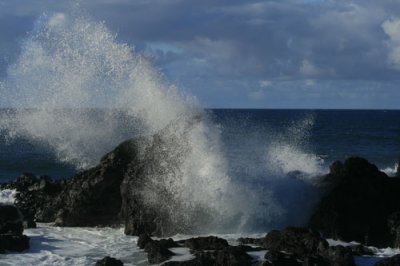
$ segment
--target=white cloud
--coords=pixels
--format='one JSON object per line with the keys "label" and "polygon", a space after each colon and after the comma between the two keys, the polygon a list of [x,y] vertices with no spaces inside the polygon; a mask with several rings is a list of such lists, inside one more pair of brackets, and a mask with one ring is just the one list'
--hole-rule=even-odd
{"label": "white cloud", "polygon": [[259,83],[260,87],[263,88],[270,86],[272,83],[271,81],[267,80],[260,80]]}
{"label": "white cloud", "polygon": [[382,27],[385,33],[389,36],[389,40],[387,43],[389,47],[388,62],[393,68],[400,70],[400,19],[394,19],[392,20],[386,20],[382,25]]}
{"label": "white cloud", "polygon": [[316,76],[321,73],[320,72],[320,71],[313,63],[306,59],[305,58],[302,62],[302,64],[300,67],[300,73],[304,76]]}
{"label": "white cloud", "polygon": [[316,84],[315,80],[311,79],[306,79],[305,81],[305,85],[310,87],[315,85]]}
{"label": "white cloud", "polygon": [[260,89],[252,91],[248,94],[248,97],[252,100],[257,100],[255,101],[263,99],[265,96],[264,90]]}

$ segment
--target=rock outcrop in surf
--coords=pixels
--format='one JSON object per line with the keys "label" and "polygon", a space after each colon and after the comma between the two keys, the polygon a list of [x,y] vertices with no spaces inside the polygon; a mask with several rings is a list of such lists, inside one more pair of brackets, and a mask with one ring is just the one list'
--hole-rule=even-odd
{"label": "rock outcrop in surf", "polygon": [[29,237],[23,234],[23,225],[22,216],[19,210],[15,206],[9,205],[0,204],[0,253],[11,252],[20,252],[25,250],[29,248]]}
{"label": "rock outcrop in surf", "polygon": [[[166,236],[180,233],[196,233],[196,227],[207,222],[210,214],[200,208],[192,210],[193,222],[190,226],[178,223],[170,217],[168,211],[156,205],[149,204],[143,191],[153,190],[169,204],[180,204],[173,201],[171,192],[146,179],[150,176],[160,176],[175,171],[173,158],[164,156],[163,151],[166,131],[154,135],[127,140],[102,158],[101,162],[95,167],[78,174],[70,179],[54,181],[47,177],[36,177],[26,173],[6,187],[13,188],[18,190],[16,205],[21,209],[27,223],[38,222],[54,222],[61,226],[84,226],[125,225],[125,234],[134,235]],[[381,247],[400,247],[400,179],[389,177],[375,166],[362,158],[354,157],[348,159],[343,163],[338,161],[332,164],[329,174],[323,177],[321,183],[325,193],[310,220],[309,227],[324,237],[350,241],[357,241],[363,244]],[[164,168],[158,165],[165,163],[165,157],[170,159]]]}
{"label": "rock outcrop in surf", "polygon": [[330,173],[323,178],[322,182],[326,187],[326,192],[312,216],[309,225],[312,228],[322,233],[324,237],[338,239],[346,241],[356,241],[363,244],[380,247],[400,247],[400,179],[388,177],[385,173],[381,172],[376,166],[370,163],[365,159],[357,157],[353,157],[348,159],[343,163],[339,161],[334,162],[330,169]]}

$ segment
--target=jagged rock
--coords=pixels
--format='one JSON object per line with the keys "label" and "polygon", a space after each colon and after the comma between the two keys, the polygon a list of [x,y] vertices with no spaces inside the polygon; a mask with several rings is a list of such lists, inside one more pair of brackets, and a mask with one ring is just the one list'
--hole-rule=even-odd
{"label": "jagged rock", "polygon": [[173,266],[177,265],[182,266],[214,266],[249,266],[253,264],[253,258],[246,253],[245,248],[233,246],[228,246],[221,249],[215,250],[210,250],[196,251],[192,254],[196,257],[194,259],[187,261],[169,261],[161,265]]}
{"label": "jagged rock", "polygon": [[362,245],[357,245],[353,246],[350,246],[352,253],[355,256],[372,256],[374,253],[371,249]]}
{"label": "jagged rock", "polygon": [[119,215],[122,201],[120,187],[128,166],[133,160],[138,149],[132,147],[137,140],[131,140],[121,144],[111,152],[105,155],[97,166],[78,174],[70,179],[64,180],[52,180],[46,176],[37,177],[32,174],[23,174],[7,186],[17,189],[16,204],[24,215],[26,222],[32,224],[33,221],[44,222],[56,222],[57,225],[64,226],[96,226],[120,224],[121,220]]}
{"label": "jagged rock", "polygon": [[179,243],[181,243],[186,247],[187,247],[192,250],[196,251],[203,250],[220,250],[229,247],[229,246],[228,242],[224,239],[213,236],[210,236],[206,237],[201,237],[186,239],[188,240],[179,241]]}
{"label": "jagged rock", "polygon": [[270,251],[266,253],[265,257],[266,261],[265,265],[280,266],[298,266],[302,265],[300,261],[298,261],[296,257],[292,254],[276,251]]}
{"label": "jagged rock", "polygon": [[214,261],[215,265],[225,265],[240,266],[251,265],[253,261],[252,257],[247,254],[245,250],[244,250],[240,247],[229,246],[222,249],[217,250],[210,252],[202,252],[199,254],[195,254],[195,256],[203,260],[210,260]]}
{"label": "jagged rock", "polygon": [[264,238],[240,238],[239,237],[238,242],[243,245],[246,245],[251,244],[249,245],[263,246]]}
{"label": "jagged rock", "polygon": [[16,203],[28,221],[47,222],[53,222],[60,226],[104,226],[125,224],[125,233],[129,235],[138,235],[145,233],[154,236],[165,236],[180,233],[194,233],[212,219],[212,214],[201,207],[188,204],[175,196],[180,193],[168,190],[159,180],[172,176],[178,180],[182,177],[181,164],[190,148],[181,144],[185,139],[185,133],[176,135],[177,130],[184,132],[190,132],[191,128],[197,123],[199,118],[182,118],[182,121],[175,121],[155,135],[135,138],[124,142],[103,157],[97,166],[80,173],[69,179],[57,181],[53,181],[47,177],[37,177],[31,174],[22,175],[13,183],[18,192]]}
{"label": "jagged rock", "polygon": [[24,229],[38,228],[37,227],[37,225],[35,221],[31,220],[26,220],[24,219],[23,225]]}
{"label": "jagged rock", "polygon": [[53,206],[56,198],[61,190],[62,181],[55,181],[46,176],[37,177],[29,173],[25,173],[18,177],[17,177],[15,181],[9,184],[9,186],[17,190],[16,199],[15,203],[21,211],[24,217],[24,220],[27,225],[32,225],[36,219],[42,222],[53,222],[56,211],[56,208]]}
{"label": "jagged rock", "polygon": [[1,234],[0,235],[0,253],[3,253],[7,251],[14,252],[20,252],[29,249],[30,246],[29,243],[30,238],[25,235],[2,234]]}
{"label": "jagged rock", "polygon": [[356,241],[366,245],[381,247],[394,246],[396,236],[392,230],[388,227],[388,219],[391,214],[400,210],[400,179],[394,178],[390,178],[384,173],[379,171],[377,167],[366,160],[358,157],[353,157],[346,160],[343,164],[339,162],[335,162],[331,167],[331,172],[324,179],[322,183],[326,185],[327,191],[310,219],[309,226],[314,229],[322,233],[324,237],[329,238],[340,239],[346,241]]}
{"label": "jagged rock", "polygon": [[26,235],[22,235],[23,231],[23,221],[22,216],[19,210],[15,206],[11,205],[6,205],[0,204],[0,253],[3,253],[7,251],[15,252],[19,252],[25,250],[29,248],[29,239]]}
{"label": "jagged rock", "polygon": [[281,231],[274,230],[267,234],[262,244],[268,251],[265,256],[266,259],[274,265],[296,265],[295,261],[301,264],[298,265],[318,265],[341,266],[351,266],[355,265],[351,249],[340,246],[333,247],[329,247],[328,242],[317,234],[317,233],[305,228],[295,228],[291,227]]}
{"label": "jagged rock", "polygon": [[295,228],[291,227],[281,231],[275,230],[268,233],[264,239],[263,247],[270,251],[275,251],[279,252],[284,251],[293,254],[299,258],[305,258],[310,255],[322,253],[327,251],[329,246],[326,240],[322,238],[318,234],[307,229],[301,228]]}
{"label": "jagged rock", "polygon": [[58,211],[56,217],[56,224],[64,226],[95,226],[120,224],[119,214],[122,200],[121,196],[120,187],[128,166],[136,156],[137,149],[131,147],[135,140],[131,140],[123,143],[102,158],[98,166],[94,167],[75,176],[66,183],[55,204],[62,211]]}
{"label": "jagged rock", "polygon": [[108,256],[96,262],[95,266],[123,266],[123,265],[122,261],[119,260]]}
{"label": "jagged rock", "polygon": [[167,260],[171,257],[175,255],[174,253],[169,250],[169,248],[175,247],[179,246],[176,242],[171,239],[167,239],[155,240],[151,239],[149,235],[145,234],[143,234],[139,237],[137,245],[146,252],[148,257],[148,261],[153,264],[155,263],[159,263],[163,262]]}
{"label": "jagged rock", "polygon": [[385,259],[384,259],[376,263],[375,266],[399,266],[400,264],[400,255],[396,255],[389,258]]}
{"label": "jagged rock", "polygon": [[20,212],[15,206],[9,205],[0,204],[0,234],[8,234],[21,235],[23,231],[23,220],[22,216]]}
{"label": "jagged rock", "polygon": [[338,245],[340,246],[337,246],[329,247],[326,253],[321,255],[323,256],[322,257],[326,258],[329,263],[328,265],[335,266],[355,266],[353,255],[351,248],[347,247],[345,247]]}
{"label": "jagged rock", "polygon": [[390,215],[389,216],[387,220],[387,226],[388,224],[390,235],[394,238],[392,238],[394,248],[395,247],[400,247],[400,211],[396,211],[398,212],[395,212]]}
{"label": "jagged rock", "polygon": [[167,248],[163,246],[157,241],[151,241],[146,244],[145,249],[146,254],[147,252],[148,257],[148,261],[153,264],[156,263],[160,263],[165,261],[169,259],[173,256],[176,255]]}
{"label": "jagged rock", "polygon": [[138,239],[137,245],[140,249],[144,249],[147,243],[151,242],[152,241],[153,241],[149,235],[147,234],[141,234]]}

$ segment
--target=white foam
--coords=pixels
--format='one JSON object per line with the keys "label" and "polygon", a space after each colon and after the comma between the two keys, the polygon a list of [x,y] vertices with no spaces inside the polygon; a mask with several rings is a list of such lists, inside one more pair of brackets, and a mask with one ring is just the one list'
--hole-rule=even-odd
{"label": "white foam", "polygon": [[257,251],[247,252],[247,254],[249,254],[254,260],[258,261],[262,261],[266,260],[264,258],[267,252],[268,251],[265,250],[261,251]]}
{"label": "white foam", "polygon": [[296,177],[306,180],[311,179],[311,180],[327,172],[323,166],[324,162],[323,158],[311,152],[312,150],[307,147],[309,140],[309,135],[314,122],[314,118],[312,115],[308,115],[297,121],[293,121],[292,124],[287,127],[286,132],[282,132],[275,137],[267,147],[266,160],[266,164],[269,171],[279,176],[283,176],[297,172]]}
{"label": "white foam", "polygon": [[27,251],[20,253],[1,255],[1,261],[2,265],[70,265],[93,265],[98,260],[106,256],[110,256],[122,260],[125,265],[148,265],[146,254],[137,248],[137,237],[127,236],[123,234],[123,229],[105,228],[66,228],[55,227],[45,224],[39,224],[39,228],[35,229],[27,229],[23,232],[30,237],[30,242],[31,248]]}
{"label": "white foam", "polygon": [[180,248],[170,248],[170,252],[171,251],[177,255],[172,256],[169,260],[170,261],[186,261],[194,259],[195,257],[194,255],[190,253],[190,249],[188,248],[178,247]]}
{"label": "white foam", "polygon": [[395,176],[397,172],[398,166],[399,168],[398,163],[397,163],[392,167],[387,167],[383,169],[381,169],[379,170],[385,173],[389,176]]}
{"label": "white foam", "polygon": [[332,246],[336,246],[340,245],[345,247],[350,246],[355,246],[360,245],[360,243],[352,241],[353,242],[347,242],[340,240],[330,239],[326,239],[329,245]]}
{"label": "white foam", "polygon": [[5,190],[0,190],[0,203],[7,204],[13,204],[15,203],[17,191],[14,189],[3,189]]}

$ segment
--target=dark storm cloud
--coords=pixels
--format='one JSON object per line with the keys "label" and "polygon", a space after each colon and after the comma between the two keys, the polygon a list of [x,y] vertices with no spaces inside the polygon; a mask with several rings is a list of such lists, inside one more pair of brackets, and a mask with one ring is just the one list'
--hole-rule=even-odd
{"label": "dark storm cloud", "polygon": [[[311,1],[291,0],[269,1],[234,0],[138,0],[134,1],[122,0],[80,1],[80,6],[96,19],[103,20],[114,31],[118,32],[120,40],[136,46],[137,50],[151,55],[157,65],[171,79],[195,94],[208,106],[226,106],[237,102],[242,106],[268,105],[276,102],[274,96],[287,100],[286,104],[294,104],[288,100],[297,97],[305,102],[320,105],[340,100],[347,101],[349,105],[358,97],[358,105],[375,107],[376,103],[371,103],[372,94],[365,82],[374,84],[374,91],[389,93],[392,97],[400,97],[397,87],[400,67],[400,23],[398,19],[400,12],[400,3],[388,0],[317,0]],[[0,1],[0,21],[14,21],[12,26],[0,29],[2,58],[6,55],[11,43],[32,25],[27,23],[44,11],[66,12],[73,1],[17,1]],[[384,107],[386,103],[393,108],[393,103],[382,96],[379,104]]]}

